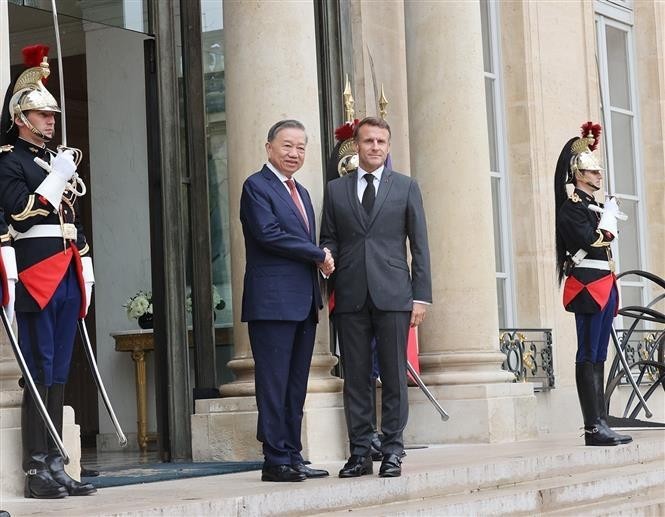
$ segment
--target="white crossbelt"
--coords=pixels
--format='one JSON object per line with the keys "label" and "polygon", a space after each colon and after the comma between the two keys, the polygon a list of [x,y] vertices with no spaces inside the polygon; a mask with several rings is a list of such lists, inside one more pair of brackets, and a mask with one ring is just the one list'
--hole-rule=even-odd
{"label": "white crossbelt", "polygon": [[12,236],[13,240],[17,241],[22,239],[51,237],[64,238],[70,240],[77,240],[77,230],[75,225],[70,223],[66,223],[61,226],[57,225],[47,224],[35,225],[25,232],[18,232],[10,226],[10,233]]}
{"label": "white crossbelt", "polygon": [[583,259],[575,266],[577,267],[595,269],[602,270],[606,270],[610,271],[611,270],[609,262],[607,261],[591,259]]}

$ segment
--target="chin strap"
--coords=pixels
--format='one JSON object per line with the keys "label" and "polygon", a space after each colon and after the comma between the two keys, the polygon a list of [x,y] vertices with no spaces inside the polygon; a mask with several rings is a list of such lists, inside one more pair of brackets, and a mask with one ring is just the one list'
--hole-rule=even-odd
{"label": "chin strap", "polygon": [[21,120],[30,131],[41,139],[46,143],[50,142],[51,138],[48,137],[32,125],[23,112],[20,112],[19,117]]}
{"label": "chin strap", "polygon": [[590,182],[586,180],[583,174],[578,170],[576,170],[575,173],[575,177],[578,182],[581,182],[587,185],[595,191],[601,190],[599,189],[601,188],[597,186]]}

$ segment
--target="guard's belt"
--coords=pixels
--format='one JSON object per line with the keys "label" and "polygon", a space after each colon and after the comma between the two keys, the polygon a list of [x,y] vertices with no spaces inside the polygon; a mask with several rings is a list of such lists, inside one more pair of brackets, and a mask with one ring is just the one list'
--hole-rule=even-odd
{"label": "guard's belt", "polygon": [[576,264],[576,267],[593,269],[604,270],[610,271],[611,270],[609,262],[607,261],[591,259],[584,259],[578,264]]}
{"label": "guard's belt", "polygon": [[69,240],[77,240],[77,229],[75,225],[70,223],[66,223],[61,226],[59,225],[47,224],[35,225],[25,232],[16,232],[10,225],[10,232],[14,241],[31,238],[54,238],[63,238]]}

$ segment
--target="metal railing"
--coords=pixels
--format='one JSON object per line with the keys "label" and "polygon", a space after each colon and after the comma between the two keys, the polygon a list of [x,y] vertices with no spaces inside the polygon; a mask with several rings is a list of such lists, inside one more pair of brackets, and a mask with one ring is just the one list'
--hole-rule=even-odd
{"label": "metal railing", "polygon": [[507,356],[502,365],[503,369],[512,372],[515,376],[515,382],[533,382],[535,391],[545,391],[555,388],[555,382],[552,351],[552,329],[530,329],[508,328],[499,330],[499,338],[500,350]]}
{"label": "metal railing", "polygon": [[[624,406],[622,416],[618,417],[610,415],[607,420],[611,426],[622,427],[665,427],[665,423],[642,420],[638,418],[642,412],[647,419],[651,419],[653,414],[649,407],[649,399],[657,392],[665,388],[665,314],[661,308],[665,299],[665,280],[651,273],[638,270],[631,270],[618,275],[617,278],[632,275],[643,278],[663,289],[645,306],[623,306],[618,312],[630,326],[624,330],[612,329],[611,338],[616,354],[610,367],[605,392],[605,405],[609,408],[612,395],[620,384],[630,384],[632,390]],[[654,328],[646,330],[637,327],[649,322]]]}

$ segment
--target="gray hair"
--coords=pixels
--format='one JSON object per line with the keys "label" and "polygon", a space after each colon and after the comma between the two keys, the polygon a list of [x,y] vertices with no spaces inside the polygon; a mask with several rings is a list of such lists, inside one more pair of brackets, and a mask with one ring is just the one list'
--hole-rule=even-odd
{"label": "gray hair", "polygon": [[[285,119],[287,120],[282,120],[276,123],[269,129],[267,137],[267,142],[272,142],[277,135],[281,130],[289,128],[293,128],[301,130],[306,133],[305,127],[300,121],[293,119]],[[307,134],[306,137],[307,142]]]}

